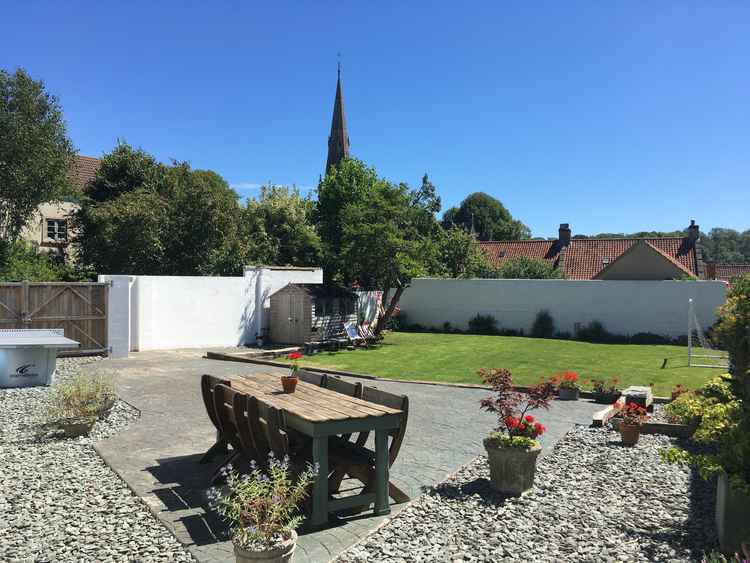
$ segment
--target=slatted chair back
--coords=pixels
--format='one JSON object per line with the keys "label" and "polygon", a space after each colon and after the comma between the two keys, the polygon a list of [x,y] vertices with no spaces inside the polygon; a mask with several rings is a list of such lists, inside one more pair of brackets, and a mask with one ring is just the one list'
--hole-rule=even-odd
{"label": "slatted chair back", "polygon": [[[387,431],[391,439],[389,447],[389,464],[392,465],[397,457],[401,447],[407,427],[409,403],[408,396],[398,395],[384,391],[371,387],[365,386],[362,391],[362,399],[368,401],[384,406],[401,410],[401,424],[397,428]],[[357,445],[361,447],[366,443],[369,433],[361,433],[356,442]]]}
{"label": "slatted chair back", "polygon": [[220,429],[214,402],[214,389],[217,385],[222,384],[226,386],[230,386],[230,381],[213,376],[208,374],[204,374],[201,379],[201,389],[204,405],[209,418],[216,428],[216,429],[220,431]]}
{"label": "slatted chair back", "polygon": [[282,416],[279,410],[259,402],[254,395],[236,393],[233,399],[239,437],[243,447],[251,458],[252,457],[260,464],[265,464],[270,451],[280,460],[289,453],[289,444],[288,437],[282,428]]}
{"label": "slatted chair back", "polygon": [[234,396],[238,393],[229,386],[224,384],[219,384],[213,387],[213,395],[214,409],[217,420],[219,431],[224,438],[235,447],[239,445],[239,438],[237,430],[237,422],[233,406]]}
{"label": "slatted chair back", "polygon": [[298,370],[298,375],[301,381],[302,381],[322,387],[325,387],[326,381],[328,378],[327,374],[323,373],[314,372],[302,369]]}
{"label": "slatted chair back", "polygon": [[352,397],[361,398],[363,387],[361,383],[352,383],[335,376],[328,376],[325,383],[325,387],[330,390]]}

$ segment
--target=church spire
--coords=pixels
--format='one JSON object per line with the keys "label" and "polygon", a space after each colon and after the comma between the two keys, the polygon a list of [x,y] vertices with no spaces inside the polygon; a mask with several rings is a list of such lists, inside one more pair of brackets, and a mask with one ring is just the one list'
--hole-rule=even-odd
{"label": "church spire", "polygon": [[338,74],[336,94],[335,98],[330,136],[328,140],[328,153],[326,167],[326,174],[331,166],[337,165],[344,159],[349,158],[349,140],[344,111],[341,81],[341,65],[339,61],[338,68]]}

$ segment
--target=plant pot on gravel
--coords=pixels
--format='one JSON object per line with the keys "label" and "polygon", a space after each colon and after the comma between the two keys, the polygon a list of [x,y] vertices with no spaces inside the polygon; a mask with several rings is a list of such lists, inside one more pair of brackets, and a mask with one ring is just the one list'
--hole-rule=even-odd
{"label": "plant pot on gravel", "polygon": [[639,440],[642,425],[646,417],[646,409],[635,403],[627,403],[621,413],[622,419],[618,427],[623,445],[634,446]]}
{"label": "plant pot on gravel", "polygon": [[571,401],[575,401],[579,399],[580,394],[580,390],[576,388],[569,388],[561,387],[558,392],[558,399],[562,400]]}
{"label": "plant pot on gravel", "polygon": [[282,460],[276,459],[271,453],[262,468],[251,461],[249,473],[241,475],[230,465],[221,471],[226,480],[226,486],[221,488],[214,487],[208,491],[209,504],[229,525],[237,563],[284,563],[292,561],[297,539],[296,529],[302,522],[299,506],[307,495],[316,475],[315,469],[309,464],[306,469],[291,470],[289,457]]}
{"label": "plant pot on gravel", "polygon": [[622,392],[618,389],[619,379],[614,377],[610,380],[593,378],[590,382],[592,386],[591,390],[593,394],[594,402],[598,404],[612,404],[620,398]]}
{"label": "plant pot on gravel", "polygon": [[484,445],[487,451],[492,486],[499,492],[506,495],[519,496],[533,486],[537,458],[542,449],[537,439],[545,432],[545,427],[527,412],[541,408],[548,409],[554,393],[554,385],[549,382],[544,382],[530,388],[523,394],[514,389],[510,370],[501,369],[483,369],[478,371],[484,383],[491,385],[493,394],[481,401],[481,408],[497,414],[499,427],[484,440]]}
{"label": "plant pot on gravel", "polygon": [[56,426],[62,431],[64,436],[68,438],[74,438],[88,435],[96,422],[96,418],[68,418],[57,421]]}
{"label": "plant pot on gravel", "polygon": [[292,561],[296,547],[297,535],[296,531],[292,530],[289,538],[283,541],[276,546],[271,548],[259,551],[252,551],[235,545],[234,548],[236,563],[286,563]]}

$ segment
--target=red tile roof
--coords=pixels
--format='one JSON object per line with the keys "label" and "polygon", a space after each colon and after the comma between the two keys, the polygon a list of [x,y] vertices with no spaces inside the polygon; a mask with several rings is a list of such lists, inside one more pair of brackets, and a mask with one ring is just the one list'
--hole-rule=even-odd
{"label": "red tile roof", "polygon": [[715,264],[715,279],[730,282],[734,278],[746,274],[750,274],[750,264]]}
{"label": "red tile roof", "polygon": [[75,185],[80,191],[84,191],[90,181],[94,179],[96,172],[102,162],[98,159],[93,157],[83,156],[78,156],[73,167],[72,176]]}
{"label": "red tile roof", "polygon": [[694,243],[689,238],[665,237],[664,238],[580,239],[572,238],[566,248],[556,240],[548,241],[498,241],[480,242],[480,246],[487,252],[491,262],[497,265],[509,258],[520,255],[543,259],[559,266],[560,262],[561,250],[565,248],[564,262],[565,278],[570,279],[588,280],[596,278],[599,273],[635,244],[642,240],[648,244],[663,256],[691,275],[697,275],[697,269]]}

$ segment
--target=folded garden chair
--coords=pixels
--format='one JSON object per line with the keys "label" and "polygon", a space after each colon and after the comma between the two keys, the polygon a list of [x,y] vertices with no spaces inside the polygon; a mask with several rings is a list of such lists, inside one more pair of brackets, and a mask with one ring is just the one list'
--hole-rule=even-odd
{"label": "folded garden chair", "polygon": [[[342,482],[346,475],[355,478],[364,484],[363,492],[372,492],[376,481],[375,472],[375,452],[365,447],[370,432],[361,432],[354,442],[340,438],[334,438],[329,446],[332,463],[334,469],[329,480],[329,489],[335,492],[339,490]],[[370,387],[364,386],[362,390],[361,398],[374,403],[398,409],[403,412],[400,426],[393,430],[389,431],[389,466],[392,466],[397,457],[401,447],[406,430],[408,417],[408,397],[390,393]],[[407,502],[409,498],[401,489],[389,481],[389,496],[397,503]],[[361,507],[356,511],[362,511],[367,507]]]}
{"label": "folded garden chair", "polygon": [[214,399],[214,390],[217,385],[222,384],[230,387],[230,381],[206,374],[203,374],[201,381],[201,389],[204,405],[209,418],[216,429],[217,435],[216,442],[206,452],[201,458],[200,463],[207,463],[217,455],[228,456],[228,442],[222,433],[215,406]]}

